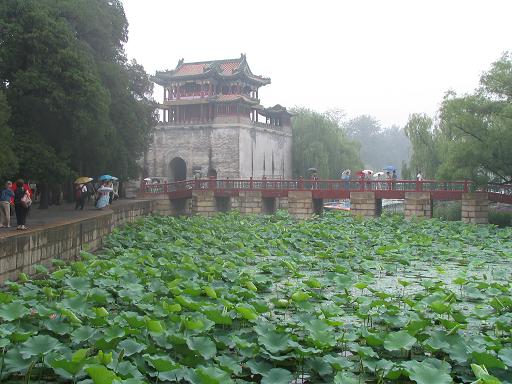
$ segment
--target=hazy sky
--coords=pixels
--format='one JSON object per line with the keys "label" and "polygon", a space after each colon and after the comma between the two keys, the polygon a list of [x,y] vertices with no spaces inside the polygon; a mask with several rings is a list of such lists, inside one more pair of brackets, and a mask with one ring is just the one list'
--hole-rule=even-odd
{"label": "hazy sky", "polygon": [[[278,103],[287,107],[304,106],[320,111],[335,108],[344,110],[348,117],[371,113],[385,125],[405,124],[410,113],[419,112],[434,114],[447,90],[452,89],[460,93],[471,91],[477,86],[480,75],[505,51],[512,49],[512,27],[510,22],[512,0],[319,0],[315,1],[259,0],[204,0],[184,1],[162,0],[123,0],[129,26],[128,57],[137,59],[151,75],[157,70],[174,69],[180,57],[188,61],[234,58],[245,52],[253,73],[271,78],[273,83],[260,89],[260,98],[263,105],[270,106]],[[161,102],[161,93],[155,93],[155,98]]]}

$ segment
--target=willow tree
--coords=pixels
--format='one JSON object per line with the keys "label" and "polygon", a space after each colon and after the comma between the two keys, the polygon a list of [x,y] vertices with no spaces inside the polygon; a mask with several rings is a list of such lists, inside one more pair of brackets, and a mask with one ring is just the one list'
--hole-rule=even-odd
{"label": "willow tree", "polygon": [[446,140],[444,150],[446,156],[439,170],[439,175],[456,174],[476,179],[491,179],[499,182],[512,183],[512,52],[507,52],[499,60],[492,64],[490,69],[481,76],[479,88],[472,94],[458,96],[454,93],[448,93],[443,102],[440,112],[440,121],[439,128]]}
{"label": "willow tree", "polygon": [[304,108],[298,108],[292,111],[295,114],[293,118],[293,177],[306,176],[308,168],[317,168],[319,178],[339,178],[341,170],[348,169],[360,169],[362,164],[359,158],[359,143],[349,139],[337,121],[328,114],[323,114]]}

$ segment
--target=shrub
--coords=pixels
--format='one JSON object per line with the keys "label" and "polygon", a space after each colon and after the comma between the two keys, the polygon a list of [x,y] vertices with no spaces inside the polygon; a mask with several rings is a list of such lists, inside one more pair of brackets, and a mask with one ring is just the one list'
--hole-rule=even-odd
{"label": "shrub", "polygon": [[489,214],[489,223],[497,225],[499,227],[505,227],[512,226],[512,212],[500,211],[490,211]]}
{"label": "shrub", "polygon": [[461,221],[461,201],[448,201],[446,202],[435,202],[433,213],[433,217],[441,220],[450,221]]}

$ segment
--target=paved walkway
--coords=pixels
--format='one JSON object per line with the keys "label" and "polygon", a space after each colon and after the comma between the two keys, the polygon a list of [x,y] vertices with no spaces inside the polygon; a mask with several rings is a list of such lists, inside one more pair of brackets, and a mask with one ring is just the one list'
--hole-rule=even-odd
{"label": "paved walkway", "polygon": [[[59,206],[53,205],[46,209],[39,209],[39,204],[35,203],[30,209],[26,222],[28,229],[24,231],[16,230],[16,219],[15,215],[11,216],[11,228],[0,228],[0,238],[14,236],[19,234],[63,224],[74,222],[81,219],[99,216],[107,212],[111,212],[111,208],[106,208],[102,210],[95,209],[92,200],[90,204],[86,204],[83,211],[74,209],[74,203],[63,203]],[[133,199],[123,199],[114,201],[113,206],[120,206],[134,202],[139,200]]]}

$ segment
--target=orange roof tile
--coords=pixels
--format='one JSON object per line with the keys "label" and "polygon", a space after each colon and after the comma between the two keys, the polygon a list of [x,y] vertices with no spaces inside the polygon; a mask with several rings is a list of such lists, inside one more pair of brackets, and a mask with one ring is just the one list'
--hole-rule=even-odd
{"label": "orange roof tile", "polygon": [[203,73],[217,63],[220,69],[222,74],[227,75],[231,74],[236,71],[240,67],[241,59],[235,59],[233,60],[211,61],[196,63],[184,63],[178,66],[176,70],[175,75],[180,75],[184,76],[201,74]]}

